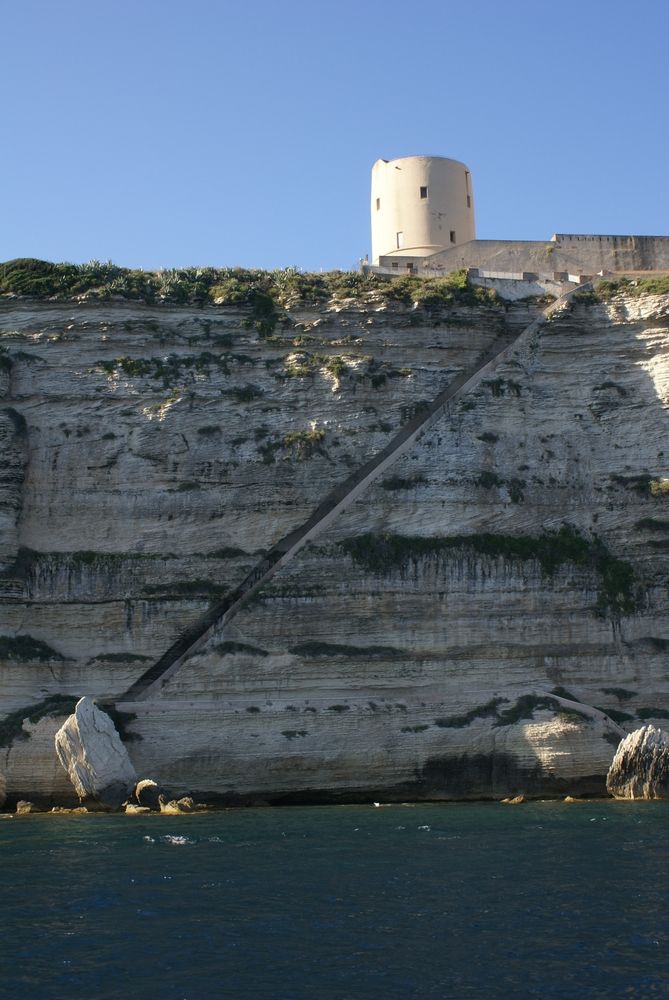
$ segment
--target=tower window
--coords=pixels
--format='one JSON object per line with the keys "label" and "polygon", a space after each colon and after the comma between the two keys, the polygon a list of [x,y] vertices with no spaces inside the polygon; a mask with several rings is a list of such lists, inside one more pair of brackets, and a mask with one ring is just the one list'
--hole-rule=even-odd
{"label": "tower window", "polygon": [[420,198],[423,199],[427,199],[428,195],[428,187],[426,186],[421,186],[420,189]]}
{"label": "tower window", "polygon": [[404,233],[400,231],[396,233],[396,245],[397,249],[403,248],[404,244]]}
{"label": "tower window", "polygon": [[380,210],[381,200],[380,198],[376,198],[376,210]]}
{"label": "tower window", "polygon": [[456,243],[456,231],[451,230],[450,233],[450,242],[452,243]]}
{"label": "tower window", "polygon": [[[467,195],[467,207],[470,208],[471,208],[471,196],[469,195]],[[378,208],[378,203],[377,205]],[[378,202],[378,198],[377,201]]]}

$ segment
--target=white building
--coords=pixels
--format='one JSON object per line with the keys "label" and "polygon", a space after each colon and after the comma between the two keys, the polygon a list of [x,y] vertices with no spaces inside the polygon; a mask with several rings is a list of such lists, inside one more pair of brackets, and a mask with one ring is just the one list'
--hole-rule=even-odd
{"label": "white building", "polygon": [[474,207],[471,175],[464,163],[443,157],[411,156],[390,160],[377,160],[372,169],[371,206],[372,232],[372,263],[378,265],[380,257],[424,257],[475,239]]}

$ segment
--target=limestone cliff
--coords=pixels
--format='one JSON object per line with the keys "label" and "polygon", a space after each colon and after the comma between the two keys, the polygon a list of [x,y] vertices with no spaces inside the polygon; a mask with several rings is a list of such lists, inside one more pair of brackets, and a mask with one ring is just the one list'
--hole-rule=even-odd
{"label": "limestone cliff", "polygon": [[72,792],[53,758],[53,735],[83,694],[117,706],[134,768],[172,787],[235,800],[277,801],[379,797],[446,798],[528,793],[601,791],[621,729],[669,716],[666,550],[669,546],[666,438],[669,383],[669,296],[614,295],[606,302],[575,300],[557,311],[414,445],[163,684],[150,688],[145,699],[129,702],[122,695],[184,630],[242,581],[270,546],[304,522],[325,493],[382,448],[396,430],[464,370],[472,367],[500,333],[518,334],[538,313],[534,301],[405,305],[369,295],[289,310],[271,333],[253,324],[248,307],[151,305],[122,301],[0,299],[2,473],[0,477],[1,632],[0,763],[10,797],[68,798]]}

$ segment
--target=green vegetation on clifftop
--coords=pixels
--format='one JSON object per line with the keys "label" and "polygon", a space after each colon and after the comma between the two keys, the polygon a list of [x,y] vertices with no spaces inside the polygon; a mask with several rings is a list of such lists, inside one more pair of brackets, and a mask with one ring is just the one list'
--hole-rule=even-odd
{"label": "green vegetation on clifftop", "polygon": [[250,307],[249,326],[254,327],[264,336],[271,334],[281,317],[281,310],[305,304],[318,304],[334,299],[364,299],[371,294],[378,298],[410,305],[416,304],[430,310],[456,303],[475,305],[497,305],[497,297],[493,291],[469,285],[466,269],[438,278],[421,278],[411,275],[392,278],[359,272],[332,271],[318,274],[306,273],[292,267],[270,271],[239,268],[186,268],[151,271],[123,268],[109,262],[92,261],[86,264],[56,263],[30,258],[19,258],[0,264],[0,293],[39,298],[67,299],[79,296],[102,299],[117,297],[149,303],[238,306]]}
{"label": "green vegetation on clifftop", "polygon": [[637,297],[644,295],[652,295],[669,294],[669,275],[657,275],[652,277],[642,278],[636,278],[624,276],[597,281],[592,290],[578,291],[573,295],[573,300],[586,303],[593,302],[609,302],[617,293]]}

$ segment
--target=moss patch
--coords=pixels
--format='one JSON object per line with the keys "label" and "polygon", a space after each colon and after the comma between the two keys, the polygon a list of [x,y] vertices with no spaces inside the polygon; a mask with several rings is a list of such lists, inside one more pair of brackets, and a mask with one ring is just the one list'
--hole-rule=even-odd
{"label": "moss patch", "polygon": [[36,704],[23,707],[11,713],[0,720],[0,745],[8,747],[17,739],[24,740],[29,738],[22,728],[23,721],[27,719],[34,724],[43,718],[64,715],[69,715],[73,712],[79,698],[70,696],[53,695]]}
{"label": "moss patch", "polygon": [[230,361],[232,356],[228,354],[216,354],[209,352],[203,352],[198,355],[184,355],[172,354],[166,357],[133,358],[125,356],[108,361],[100,360],[96,363],[98,368],[110,376],[118,376],[123,375],[129,378],[143,378],[160,382],[163,388],[171,388],[182,378],[185,371],[209,376],[212,370],[221,371],[228,376],[230,370]]}
{"label": "moss patch", "polygon": [[564,699],[576,702],[580,700],[565,688],[561,686],[555,686],[551,691],[551,693]]}
{"label": "moss patch", "polygon": [[504,709],[499,708],[504,704],[508,704],[508,698],[497,697],[462,714],[448,717],[435,719],[435,725],[441,728],[465,728],[477,719],[490,718],[494,720],[492,724],[493,728],[507,727],[522,721],[532,719],[536,710],[549,710],[564,720],[574,722],[589,721],[589,717],[575,709],[566,709],[554,698],[547,696],[538,696],[529,694],[519,697],[515,703]]}
{"label": "moss patch", "polygon": [[669,531],[669,520],[665,520],[649,518],[642,518],[635,523],[635,529],[659,532]]}
{"label": "moss patch", "polygon": [[553,698],[546,696],[525,695],[520,697],[515,704],[500,713],[497,721],[493,726],[498,727],[505,727],[527,719],[532,719],[536,710],[546,709],[557,713],[563,710],[558,702]]}
{"label": "moss patch", "polygon": [[463,728],[468,726],[474,721],[479,718],[498,717],[498,709],[501,704],[508,702],[508,699],[501,697],[497,697],[484,704],[477,706],[464,714],[435,719],[435,725],[441,728]]}
{"label": "moss patch", "polygon": [[91,659],[101,662],[119,663],[142,662],[150,661],[151,657],[145,655],[121,652],[115,653],[105,653],[96,655]]}
{"label": "moss patch", "polygon": [[44,642],[29,635],[8,636],[0,634],[0,658],[16,661],[36,661],[44,662],[57,660],[64,661],[65,657]]}
{"label": "moss patch", "polygon": [[643,594],[631,565],[613,556],[602,541],[595,536],[587,538],[568,525],[558,530],[537,536],[515,536],[486,533],[473,535],[424,537],[369,533],[343,540],[340,545],[353,561],[369,572],[382,575],[405,569],[410,564],[428,558],[446,557],[452,553],[470,552],[511,561],[536,561],[545,576],[553,576],[562,566],[570,564],[596,572],[599,578],[598,598],[595,610],[600,614],[630,614],[639,608]]}
{"label": "moss patch", "polygon": [[323,656],[328,657],[354,657],[358,656],[365,657],[389,657],[396,656],[402,652],[394,647],[380,645],[360,646],[314,641],[309,641],[292,646],[288,652],[303,657]]}
{"label": "moss patch", "polygon": [[214,651],[220,655],[229,655],[239,653],[243,653],[261,657],[265,657],[269,655],[267,651],[258,647],[248,644],[231,640],[227,640],[214,646]]}
{"label": "moss patch", "polygon": [[195,579],[193,580],[182,580],[164,584],[146,585],[143,590],[147,596],[156,597],[163,597],[167,599],[192,598],[205,597],[219,599],[226,593],[226,587],[214,581],[206,579]]}
{"label": "moss patch", "polygon": [[140,742],[143,738],[140,734],[129,731],[128,727],[131,722],[137,718],[136,713],[127,712],[117,709],[114,705],[104,704],[99,704],[97,707],[108,715],[111,719],[122,742]]}
{"label": "moss patch", "polygon": [[669,718],[669,712],[668,710],[656,707],[642,707],[636,710],[636,717],[642,720],[645,720],[651,718],[662,718],[664,719]]}
{"label": "moss patch", "polygon": [[416,475],[404,478],[397,476],[389,477],[380,481],[379,486],[383,489],[389,491],[409,490],[426,483],[428,479],[422,474],[416,474]]}
{"label": "moss patch", "polygon": [[599,706],[595,706],[598,710],[602,712],[615,722],[620,724],[634,719],[634,715],[628,713],[615,708],[610,708]]}
{"label": "moss patch", "polygon": [[600,689],[603,693],[611,695],[617,698],[621,703],[629,700],[637,695],[637,692],[620,687],[606,687]]}

